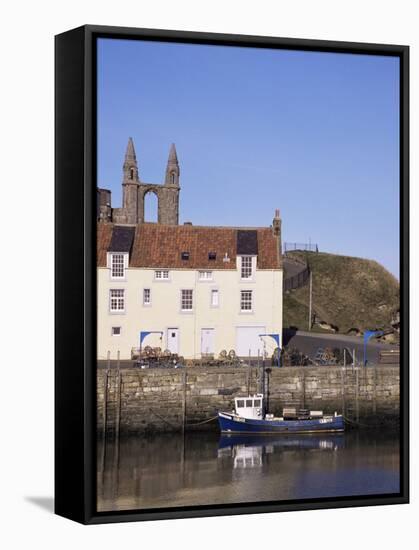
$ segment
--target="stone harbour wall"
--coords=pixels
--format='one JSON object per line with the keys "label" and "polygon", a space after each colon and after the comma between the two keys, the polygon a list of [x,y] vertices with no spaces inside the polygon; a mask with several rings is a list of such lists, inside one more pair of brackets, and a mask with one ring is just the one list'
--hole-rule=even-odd
{"label": "stone harbour wall", "polygon": [[[217,429],[216,421],[207,421],[216,415],[218,410],[231,411],[234,405],[234,397],[260,392],[262,388],[262,369],[255,367],[201,367],[151,369],[97,369],[97,425],[98,435],[111,432],[124,433],[188,430],[197,429]],[[333,366],[319,367],[297,367],[269,368],[264,377],[265,393],[267,397],[269,411],[281,415],[282,408],[287,406],[343,413],[349,422],[362,427],[380,424],[397,425],[399,416],[400,388],[399,365],[386,365],[354,368]]]}

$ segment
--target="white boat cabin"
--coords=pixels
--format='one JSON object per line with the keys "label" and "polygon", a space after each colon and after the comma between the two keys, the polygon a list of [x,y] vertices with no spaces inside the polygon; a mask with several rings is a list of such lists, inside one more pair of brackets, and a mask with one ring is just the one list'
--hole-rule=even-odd
{"label": "white boat cabin", "polygon": [[251,419],[263,419],[263,394],[257,394],[252,396],[242,397],[235,398],[235,414],[241,417]]}

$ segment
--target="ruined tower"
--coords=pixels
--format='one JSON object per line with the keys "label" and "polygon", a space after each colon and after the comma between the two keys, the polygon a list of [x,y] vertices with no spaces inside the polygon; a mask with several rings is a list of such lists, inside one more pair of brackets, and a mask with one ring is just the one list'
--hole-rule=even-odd
{"label": "ruined tower", "polygon": [[175,145],[173,142],[170,148],[166,171],[165,180],[165,185],[168,186],[168,185],[179,186],[179,180],[180,172]]}
{"label": "ruined tower", "polygon": [[160,192],[158,209],[159,213],[159,223],[171,225],[177,225],[179,222],[179,193],[180,189],[179,184],[180,170],[175,145],[173,142],[170,148],[165,177],[165,182]]}
{"label": "ruined tower", "polygon": [[131,136],[128,141],[123,167],[123,181],[122,185],[123,189],[123,197],[122,206],[126,219],[125,223],[130,224],[134,224],[138,223],[138,199],[139,179],[138,168],[134,146]]}
{"label": "ruined tower", "polygon": [[158,216],[157,223],[169,225],[178,225],[179,221],[179,196],[180,188],[179,184],[180,170],[175,145],[171,145],[167,164],[164,184],[156,184],[143,182],[140,178],[134,145],[131,136],[128,141],[123,167],[123,193],[122,208],[112,208],[112,222],[119,224],[136,224],[144,222],[144,208],[145,198],[148,193],[153,193],[157,196],[158,204]]}

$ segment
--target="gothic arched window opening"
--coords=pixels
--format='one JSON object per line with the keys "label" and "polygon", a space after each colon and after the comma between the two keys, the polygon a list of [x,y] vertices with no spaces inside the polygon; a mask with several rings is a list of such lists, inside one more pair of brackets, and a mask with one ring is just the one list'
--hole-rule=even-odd
{"label": "gothic arched window opening", "polygon": [[153,191],[147,191],[144,196],[144,222],[158,222],[158,195]]}

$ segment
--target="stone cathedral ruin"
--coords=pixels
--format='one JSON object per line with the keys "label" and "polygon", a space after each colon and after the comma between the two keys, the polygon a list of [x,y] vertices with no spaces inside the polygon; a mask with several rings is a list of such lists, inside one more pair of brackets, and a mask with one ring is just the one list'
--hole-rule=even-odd
{"label": "stone cathedral ruin", "polygon": [[140,178],[133,140],[129,137],[123,167],[123,180],[122,185],[123,191],[122,208],[112,208],[111,201],[111,191],[107,189],[97,188],[97,218],[99,222],[132,225],[144,223],[144,210],[145,198],[148,193],[154,193],[157,197],[158,204],[157,223],[168,225],[179,225],[179,180],[180,172],[175,145],[171,145],[167,164],[164,184],[145,183]]}

